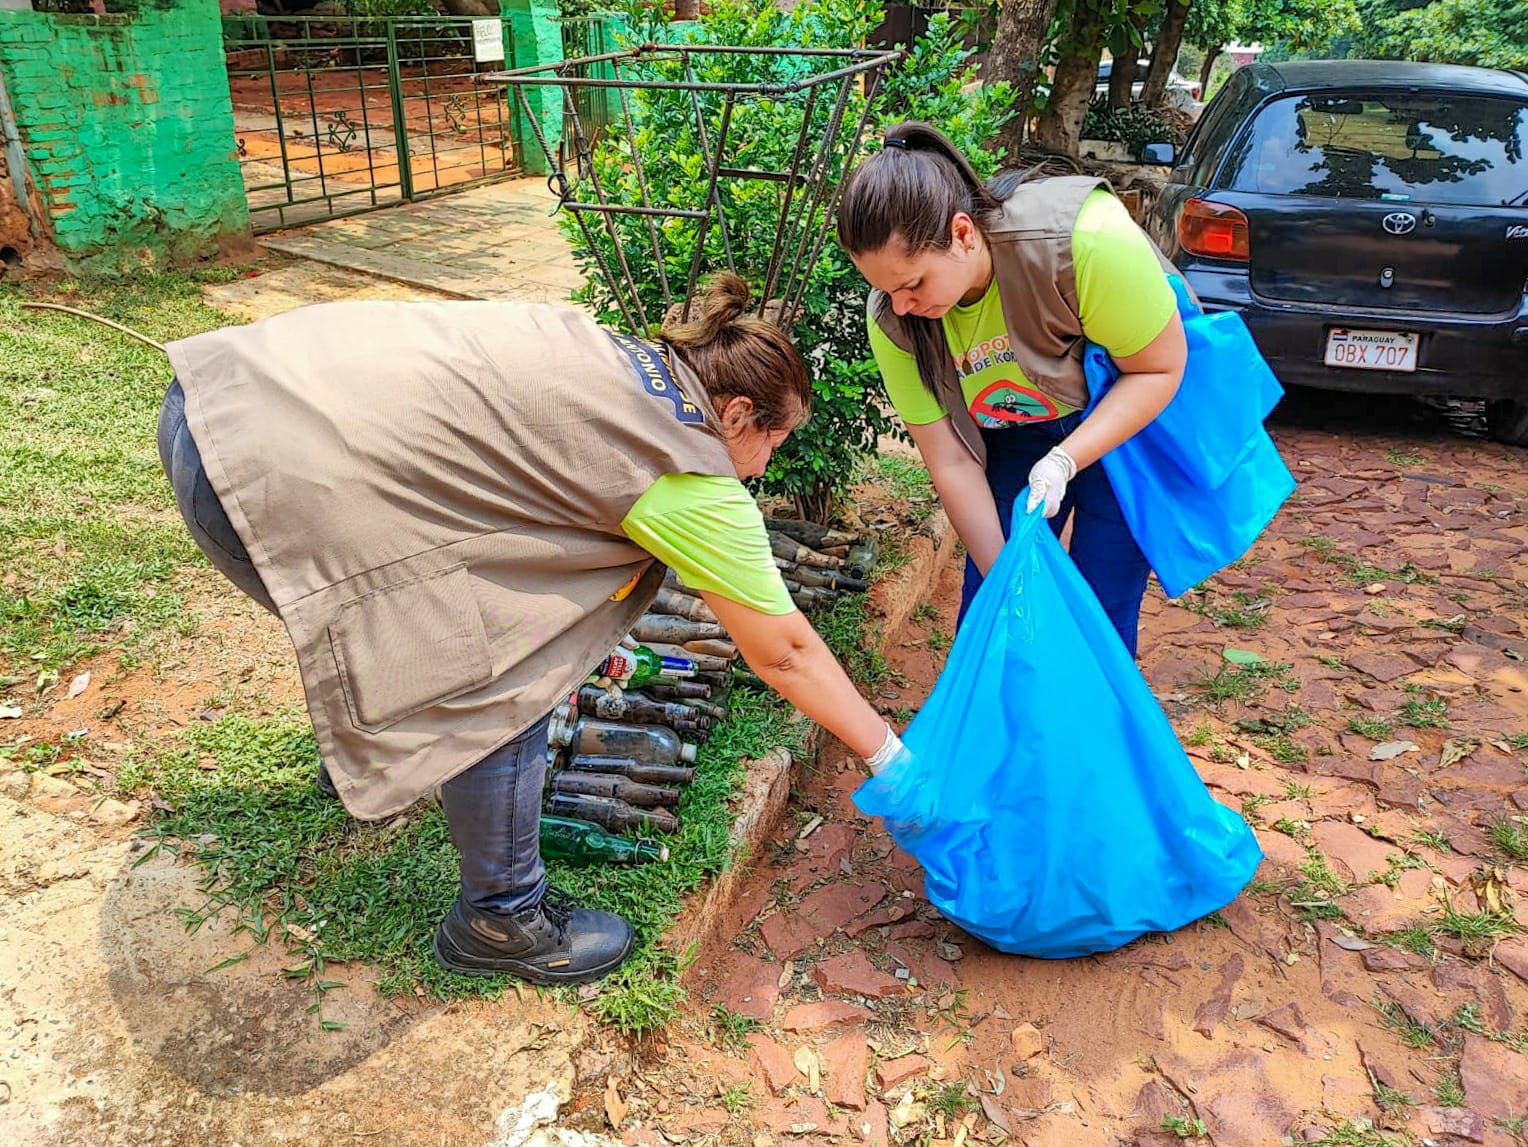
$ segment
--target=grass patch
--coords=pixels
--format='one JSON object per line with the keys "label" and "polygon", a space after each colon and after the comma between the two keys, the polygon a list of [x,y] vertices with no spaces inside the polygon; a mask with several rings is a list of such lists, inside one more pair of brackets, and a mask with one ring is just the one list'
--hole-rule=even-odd
{"label": "grass patch", "polygon": [[842,596],[827,609],[815,615],[812,620],[814,627],[852,679],[866,688],[874,689],[888,682],[892,676],[892,671],[885,657],[877,648],[870,629],[868,594],[848,594]]}
{"label": "grass patch", "polygon": [[978,1100],[967,1093],[967,1085],[963,1080],[940,1086],[938,1091],[929,1099],[929,1111],[942,1114],[948,1119],[957,1119],[968,1112],[976,1110],[979,1106]]}
{"label": "grass patch", "polygon": [[1463,944],[1467,955],[1482,955],[1494,941],[1516,933],[1520,930],[1514,916],[1509,912],[1459,912],[1450,904],[1446,904],[1435,926],[1436,932],[1458,938]]}
{"label": "grass patch", "polygon": [[1228,700],[1244,703],[1261,696],[1270,682],[1283,683],[1293,666],[1289,663],[1261,662],[1247,665],[1224,664],[1214,675],[1203,677],[1191,683],[1190,687],[1197,692],[1202,700],[1218,707]]}
{"label": "grass patch", "polygon": [[1528,860],[1528,817],[1518,816],[1503,816],[1494,821],[1490,826],[1490,836],[1495,846],[1513,860],[1522,861]]}
{"label": "grass patch", "polygon": [[861,479],[880,486],[890,497],[906,503],[906,516],[915,524],[926,522],[933,514],[937,504],[937,495],[927,469],[918,458],[902,453],[882,453],[865,461]]}
{"label": "grass patch", "polygon": [[1366,1119],[1359,1118],[1328,1128],[1321,1138],[1314,1140],[1308,1147],[1415,1147],[1418,1141],[1412,1136],[1406,1133],[1391,1134],[1379,1129]]}
{"label": "grass patch", "polygon": [[1399,570],[1389,570],[1371,565],[1353,555],[1340,551],[1332,539],[1317,535],[1301,539],[1298,544],[1314,553],[1320,561],[1338,567],[1342,572],[1343,579],[1354,585],[1366,585],[1383,581],[1400,581],[1407,584],[1436,584],[1438,579],[1418,569],[1407,561]]}
{"label": "grass patch", "polygon": [[1460,1074],[1456,1071],[1441,1074],[1432,1090],[1436,1105],[1442,1107],[1462,1107],[1465,1103],[1465,1095]]}
{"label": "grass patch", "polygon": [[1437,948],[1431,931],[1423,925],[1417,924],[1380,937],[1381,941],[1392,947],[1411,952],[1430,961],[1436,958]]}
{"label": "grass patch", "polygon": [[[1303,879],[1286,893],[1292,906],[1299,910],[1302,918],[1307,921],[1338,918],[1342,912],[1333,901],[1348,891],[1347,885],[1331,869],[1326,859],[1317,848],[1309,848],[1306,860],[1299,866]],[[1281,821],[1274,827],[1286,832],[1281,826],[1289,822]],[[1289,832],[1298,839],[1305,832]]]}
{"label": "grass patch", "polygon": [[752,1042],[748,1037],[761,1027],[756,1019],[733,1012],[727,1006],[718,1004],[712,1010],[711,1037],[716,1044],[731,1055],[739,1056],[752,1046]]}
{"label": "grass patch", "polygon": [[1452,852],[1451,841],[1443,831],[1420,831],[1407,838],[1406,842],[1428,847],[1443,852]]}
{"label": "grass patch", "polygon": [[1260,629],[1267,621],[1271,600],[1266,596],[1239,589],[1227,600],[1210,598],[1185,605],[1189,611],[1208,618],[1220,627],[1250,630]]}
{"label": "grass patch", "polygon": [[1440,698],[1419,698],[1413,697],[1405,701],[1398,719],[1401,724],[1417,728],[1449,728],[1447,702]]}
{"label": "grass patch", "polygon": [[[158,409],[172,372],[162,353],[89,320],[54,312],[21,311],[19,303],[28,297],[19,286],[0,286],[0,569],[8,574],[0,592],[0,662],[46,673],[112,648],[130,648],[164,630],[191,625],[183,606],[188,570],[204,561],[180,519],[159,462],[155,437]],[[233,319],[202,304],[195,276],[160,275],[107,284],[63,284],[69,304],[121,321],[162,342],[226,325]]]}
{"label": "grass patch", "polygon": [[1178,1116],[1164,1115],[1160,1129],[1181,1139],[1202,1138],[1208,1135],[1206,1124],[1202,1119]]}
{"label": "grass patch", "polygon": [[1396,1031],[1402,1042],[1408,1046],[1419,1049],[1430,1046],[1435,1042],[1436,1034],[1431,1027],[1415,1019],[1400,1004],[1387,1000],[1375,1004],[1384,1025]]}
{"label": "grass patch", "polygon": [[1370,739],[1380,741],[1390,736],[1394,727],[1393,722],[1377,719],[1358,717],[1349,718],[1347,726],[1348,730]]}
{"label": "grass patch", "polygon": [[1387,449],[1387,461],[1394,465],[1405,467],[1420,465],[1427,461],[1425,456],[1394,447]]}
{"label": "grass patch", "polygon": [[[501,994],[509,977],[483,979],[455,976],[436,964],[429,951],[435,925],[451,905],[456,889],[456,858],[439,808],[422,802],[401,817],[380,825],[353,821],[338,803],[322,799],[313,783],[319,758],[310,727],[301,713],[287,713],[259,722],[238,715],[188,728],[184,747],[143,763],[122,779],[132,789],[152,789],[171,810],[158,814],[150,830],[159,844],[201,864],[203,903],[182,912],[189,929],[225,911],[258,940],[282,940],[297,958],[293,973],[319,983],[328,962],[365,961],[378,968],[377,988],[388,997],[420,988],[439,999]],[[670,1022],[683,999],[677,959],[656,944],[682,908],[683,898],[730,863],[728,802],[744,760],[783,743],[799,750],[801,728],[775,693],[734,689],[729,717],[700,750],[695,780],[685,789],[678,812],[682,824],[667,863],[630,867],[548,866],[550,880],[587,905],[618,912],[632,922],[638,945],[626,965],[605,980],[590,1007],[595,1015],[626,1033],[649,1032]]]}
{"label": "grass patch", "polygon": [[937,653],[945,652],[950,648],[952,641],[951,636],[936,628],[927,635],[926,642],[927,648],[931,651]]}
{"label": "grass patch", "polygon": [[1414,1105],[1414,1101],[1409,1094],[1393,1088],[1377,1079],[1373,1079],[1372,1083],[1374,1099],[1377,1107],[1386,1114],[1403,1116],[1407,1109]]}
{"label": "grass patch", "polygon": [[939,610],[930,602],[922,602],[912,612],[910,621],[920,624],[927,624],[936,621],[939,616]]}

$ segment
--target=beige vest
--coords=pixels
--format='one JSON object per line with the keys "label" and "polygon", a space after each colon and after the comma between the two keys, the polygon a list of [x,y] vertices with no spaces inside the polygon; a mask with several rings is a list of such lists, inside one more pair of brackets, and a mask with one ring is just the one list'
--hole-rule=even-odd
{"label": "beige vest", "polygon": [[211,481],[294,640],[318,745],[349,811],[368,820],[391,815],[505,743],[553,708],[619,640],[654,597],[664,569],[623,534],[619,524],[656,478],[667,473],[735,474],[702,385],[675,357],[605,330],[580,313],[559,307],[490,302],[324,304],[173,343],[168,353],[185,392],[188,424]]}
{"label": "beige vest", "polygon": [[[1079,313],[1072,249],[1072,228],[1087,196],[1108,182],[1095,177],[1071,176],[1039,179],[1019,184],[1005,201],[1000,219],[986,233],[1009,338],[1017,365],[1031,384],[1058,403],[1078,408],[1086,407],[1089,397],[1082,366],[1085,343]],[[985,464],[986,450],[976,421],[971,417],[940,322],[935,324],[944,369],[930,382],[956,433],[977,460]],[[898,348],[912,352],[912,338],[884,292],[872,290],[868,305],[869,314]],[[1167,274],[1177,274],[1176,268],[1153,245]]]}

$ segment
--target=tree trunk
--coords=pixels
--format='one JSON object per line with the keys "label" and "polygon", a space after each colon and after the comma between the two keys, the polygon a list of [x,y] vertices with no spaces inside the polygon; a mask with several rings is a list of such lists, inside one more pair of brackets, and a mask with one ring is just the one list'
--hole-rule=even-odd
{"label": "tree trunk", "polygon": [[1065,48],[1057,65],[1049,102],[1036,124],[1034,142],[1044,150],[1076,158],[1082,123],[1095,87],[1101,49],[1102,19],[1097,7],[1089,0],[1076,0],[1076,10]]}
{"label": "tree trunk", "polygon": [[1131,37],[1132,28],[1136,35],[1143,35],[1145,20],[1143,16],[1136,15],[1131,17],[1131,29],[1122,29],[1117,36],[1124,41],[1122,49],[1114,53],[1108,92],[1108,106],[1115,110],[1128,108],[1132,102],[1133,86],[1139,75],[1138,61],[1140,53],[1139,43]]}
{"label": "tree trunk", "polygon": [[1190,0],[1170,0],[1167,9],[1164,14],[1143,88],[1141,102],[1148,107],[1157,107],[1162,103],[1169,77],[1175,64],[1182,41],[1190,6]]}
{"label": "tree trunk", "polygon": [[699,19],[699,0],[674,0],[673,9],[673,19],[677,21],[693,21]]}
{"label": "tree trunk", "polygon": [[1010,162],[1016,161],[1022,144],[1039,66],[1039,59],[1056,0],[1001,0],[992,46],[981,74],[983,82],[1007,81],[1012,85],[1015,114],[999,133],[996,143],[1004,149]]}
{"label": "tree trunk", "polygon": [[1205,59],[1201,69],[1199,78],[1200,88],[1200,98],[1205,99],[1208,92],[1210,77],[1214,65],[1222,51],[1222,47],[1217,45],[1210,48],[1206,51]]}

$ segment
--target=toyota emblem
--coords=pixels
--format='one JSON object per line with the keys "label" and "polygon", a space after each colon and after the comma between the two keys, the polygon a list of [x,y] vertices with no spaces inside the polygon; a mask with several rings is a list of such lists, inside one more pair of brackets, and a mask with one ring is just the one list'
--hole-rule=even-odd
{"label": "toyota emblem", "polygon": [[1416,228],[1417,218],[1413,215],[1403,212],[1393,212],[1383,217],[1382,222],[1383,229],[1392,235],[1401,236],[1409,234]]}

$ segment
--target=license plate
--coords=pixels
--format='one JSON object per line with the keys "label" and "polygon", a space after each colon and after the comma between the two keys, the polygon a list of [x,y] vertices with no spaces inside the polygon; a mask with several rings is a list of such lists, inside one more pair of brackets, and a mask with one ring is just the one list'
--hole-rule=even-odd
{"label": "license plate", "polygon": [[1417,357],[1420,335],[1411,333],[1335,328],[1328,331],[1324,362],[1328,366],[1356,369],[1413,372],[1417,370]]}

